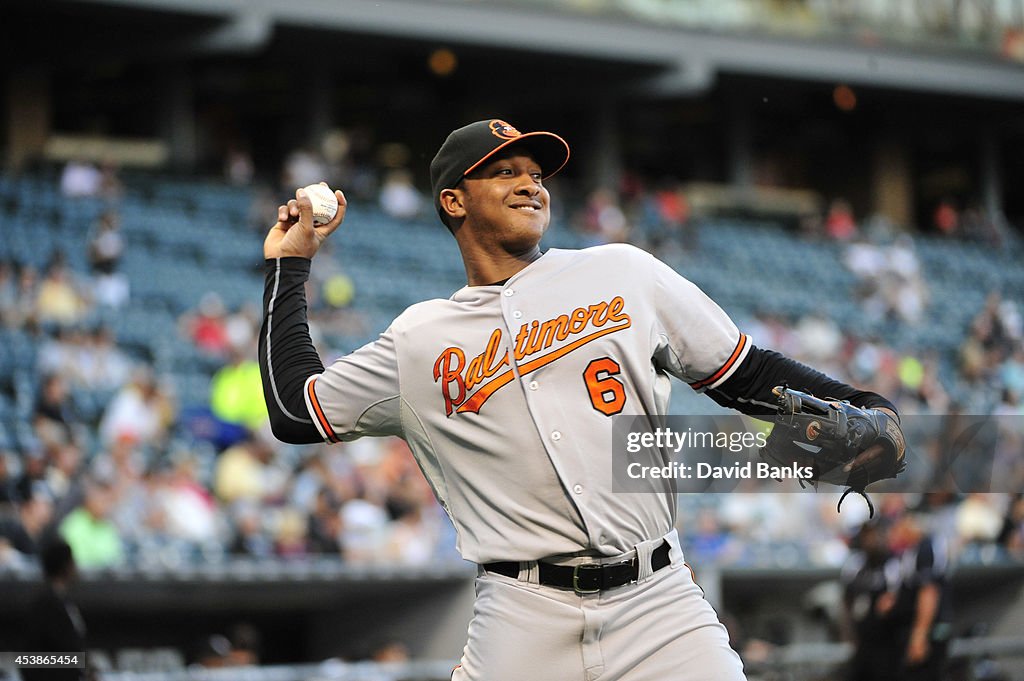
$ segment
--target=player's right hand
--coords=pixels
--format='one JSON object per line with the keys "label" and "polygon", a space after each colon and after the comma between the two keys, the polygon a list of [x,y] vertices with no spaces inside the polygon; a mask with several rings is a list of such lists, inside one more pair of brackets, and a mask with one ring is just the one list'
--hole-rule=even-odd
{"label": "player's right hand", "polygon": [[264,242],[264,258],[269,259],[284,257],[299,257],[310,259],[316,254],[324,240],[339,227],[344,218],[347,206],[344,194],[339,190],[334,191],[339,204],[337,215],[328,223],[316,227],[313,223],[313,211],[311,201],[302,189],[297,189],[296,198],[278,207],[276,224],[271,228]]}

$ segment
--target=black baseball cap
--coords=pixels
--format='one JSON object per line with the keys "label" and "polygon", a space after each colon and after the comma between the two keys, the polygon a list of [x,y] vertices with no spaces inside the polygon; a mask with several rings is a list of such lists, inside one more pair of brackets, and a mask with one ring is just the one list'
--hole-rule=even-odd
{"label": "black baseball cap", "polygon": [[499,151],[512,145],[522,146],[530,151],[540,165],[546,179],[554,175],[564,167],[570,155],[569,146],[561,137],[553,133],[540,131],[522,133],[510,124],[500,119],[490,119],[475,122],[454,131],[448,136],[430,164],[430,175],[435,208],[443,218],[439,197],[441,190],[454,188],[465,176],[484,163]]}

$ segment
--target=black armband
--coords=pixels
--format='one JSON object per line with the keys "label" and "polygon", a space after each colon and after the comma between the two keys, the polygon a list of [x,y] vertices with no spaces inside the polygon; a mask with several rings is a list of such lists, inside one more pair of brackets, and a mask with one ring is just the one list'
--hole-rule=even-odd
{"label": "black armband", "polygon": [[721,405],[752,416],[772,415],[776,413],[776,400],[771,388],[783,385],[826,399],[849,401],[852,405],[863,408],[875,408],[884,407],[896,412],[894,405],[888,400],[874,392],[859,390],[781,354],[775,351],[762,349],[752,346],[744,361],[729,378],[716,388],[707,390],[708,396]]}
{"label": "black armband", "polygon": [[309,276],[311,260],[302,258],[291,257],[266,260],[266,275],[263,302],[263,322],[260,332],[258,349],[264,396],[268,408],[273,434],[280,440],[294,444],[321,443],[324,439],[313,423],[306,406],[304,388],[307,378],[323,372],[324,366],[311,340],[307,318],[307,306],[304,287]]}

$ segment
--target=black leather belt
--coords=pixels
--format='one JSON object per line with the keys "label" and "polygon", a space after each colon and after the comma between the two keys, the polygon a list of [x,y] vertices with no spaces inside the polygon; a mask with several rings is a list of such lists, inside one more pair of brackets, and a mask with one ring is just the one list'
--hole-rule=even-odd
{"label": "black leather belt", "polygon": [[[635,557],[628,561],[605,564],[582,564],[574,566],[560,565],[542,562],[538,563],[540,584],[573,590],[579,594],[590,594],[636,582],[639,575],[639,566]],[[517,579],[520,571],[520,563],[508,561],[483,564],[484,570]],[[657,571],[670,564],[670,546],[666,540],[653,551],[651,558],[652,571]]]}

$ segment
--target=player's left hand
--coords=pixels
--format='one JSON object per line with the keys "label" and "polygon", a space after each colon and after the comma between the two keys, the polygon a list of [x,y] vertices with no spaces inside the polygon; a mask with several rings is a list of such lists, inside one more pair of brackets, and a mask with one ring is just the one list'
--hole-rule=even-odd
{"label": "player's left hand", "polygon": [[[859,454],[843,468],[844,472],[852,472],[869,464],[876,459],[886,454],[886,448],[883,444],[879,443],[869,447]],[[876,409],[899,421],[895,412],[885,407],[879,407]]]}
{"label": "player's left hand", "polygon": [[847,487],[837,504],[837,510],[841,510],[842,502],[851,491],[860,494],[866,499],[871,516],[874,510],[865,492],[866,487],[874,482],[895,477],[905,468],[905,440],[896,414],[888,408],[861,408],[844,401],[824,400],[807,393],[783,385],[774,387],[778,411],[770,434],[758,453],[763,458],[778,465],[797,465],[809,467],[813,475],[802,480],[814,484],[824,482]]}
{"label": "player's left hand", "polygon": [[270,230],[264,242],[264,258],[269,259],[284,257],[299,257],[310,259],[316,254],[324,240],[338,228],[344,219],[347,205],[344,195],[340,190],[335,192],[339,205],[338,212],[330,222],[318,226],[314,225],[312,202],[302,189],[297,189],[296,198],[278,207],[277,222]]}

